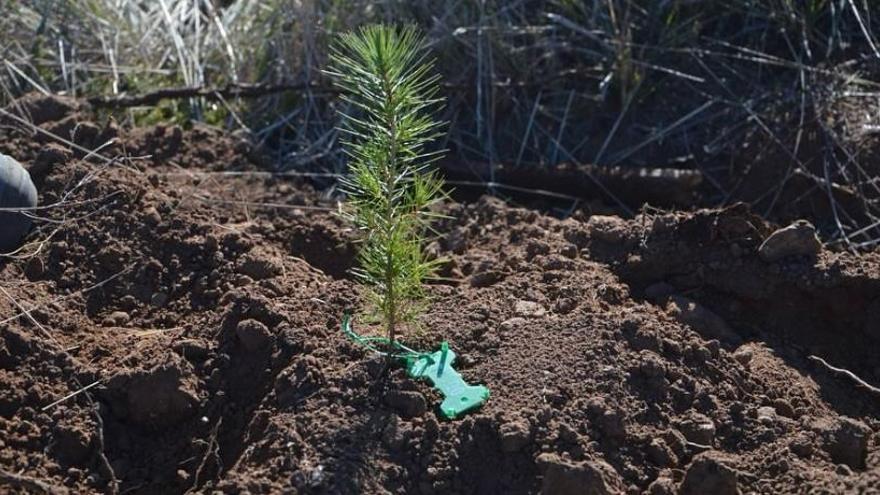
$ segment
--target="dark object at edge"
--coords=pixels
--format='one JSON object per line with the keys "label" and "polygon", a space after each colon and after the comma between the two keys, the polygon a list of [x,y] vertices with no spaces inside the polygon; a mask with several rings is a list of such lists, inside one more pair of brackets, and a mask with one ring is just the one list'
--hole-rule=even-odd
{"label": "dark object at edge", "polygon": [[[13,158],[0,153],[0,208],[34,208],[37,204],[37,191],[27,170]],[[0,211],[0,253],[7,253],[18,248],[22,239],[28,232],[32,222],[31,218],[22,212],[10,211]]]}

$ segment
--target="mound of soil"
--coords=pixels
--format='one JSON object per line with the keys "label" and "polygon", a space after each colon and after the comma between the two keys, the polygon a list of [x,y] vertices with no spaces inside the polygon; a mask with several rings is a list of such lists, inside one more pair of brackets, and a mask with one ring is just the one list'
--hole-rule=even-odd
{"label": "mound of soil", "polygon": [[411,346],[428,350],[447,340],[459,356],[457,365],[468,382],[488,384],[492,395],[485,407],[457,421],[442,420],[436,410],[440,397],[430,388],[346,340],[339,328],[341,314],[358,308],[358,291],[347,271],[353,260],[352,232],[333,215],[334,204],[308,185],[259,174],[259,156],[246,143],[207,128],[161,127],[131,131],[81,120],[76,102],[32,100],[17,106],[30,108],[35,129],[2,121],[0,149],[29,166],[39,185],[45,217],[20,254],[0,265],[0,488],[47,493],[277,493],[716,493],[868,492],[880,485],[880,396],[835,368],[843,368],[872,384],[880,381],[875,352],[880,346],[880,256],[826,252],[765,261],[757,251],[774,229],[742,207],[687,213],[643,213],[632,219],[578,214],[563,220],[485,197],[471,204],[448,203],[433,251],[447,259],[442,279],[431,286],[432,303]]}

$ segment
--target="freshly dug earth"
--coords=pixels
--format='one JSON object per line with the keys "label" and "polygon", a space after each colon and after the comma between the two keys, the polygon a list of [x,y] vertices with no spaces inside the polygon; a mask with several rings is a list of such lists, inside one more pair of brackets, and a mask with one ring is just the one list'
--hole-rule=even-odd
{"label": "freshly dug earth", "polygon": [[485,197],[472,204],[447,204],[433,252],[448,259],[442,279],[431,286],[432,303],[411,346],[430,351],[448,339],[467,381],[489,385],[492,396],[482,409],[453,422],[439,418],[437,393],[345,339],[339,328],[342,313],[358,309],[358,292],[347,272],[353,261],[352,232],[331,213],[335,205],[307,185],[253,173],[262,165],[247,143],[206,128],[161,127],[128,131],[81,120],[75,102],[30,98],[15,106],[43,129],[112,159],[107,162],[8,121],[0,122],[0,150],[28,165],[39,186],[45,217],[21,253],[0,266],[0,491],[95,493],[275,493],[715,493],[873,492],[880,484],[880,396],[810,355],[874,383],[880,382],[880,256],[827,252],[766,261],[757,250],[774,229],[742,207],[690,213],[644,213],[630,220],[581,212],[562,220]]}

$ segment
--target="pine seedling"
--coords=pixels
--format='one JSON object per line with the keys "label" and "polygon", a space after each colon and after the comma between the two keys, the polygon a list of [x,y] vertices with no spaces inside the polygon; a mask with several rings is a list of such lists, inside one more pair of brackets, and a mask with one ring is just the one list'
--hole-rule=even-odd
{"label": "pine seedling", "polygon": [[431,118],[443,102],[438,98],[439,76],[432,74],[433,64],[428,58],[422,36],[415,29],[373,25],[341,36],[332,49],[330,68],[326,72],[334,78],[351,110],[342,118],[343,147],[349,158],[350,173],[340,182],[347,199],[341,214],[354,224],[361,234],[361,244],[354,273],[366,290],[371,308],[381,321],[390,343],[394,343],[399,327],[413,322],[423,308],[425,299],[424,282],[435,273],[438,262],[427,258],[423,248],[433,219],[437,217],[430,207],[445,197],[442,180],[431,167],[442,152],[428,150],[427,144],[439,135],[441,124]]}

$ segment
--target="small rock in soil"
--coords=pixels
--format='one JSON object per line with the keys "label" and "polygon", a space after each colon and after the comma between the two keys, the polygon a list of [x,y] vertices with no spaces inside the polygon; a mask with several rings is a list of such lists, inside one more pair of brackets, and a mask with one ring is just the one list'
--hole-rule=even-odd
{"label": "small rock in soil", "polygon": [[716,339],[731,343],[736,343],[740,341],[738,334],[730,328],[722,318],[704,306],[686,297],[673,295],[667,307],[667,311],[682,323],[688,325],[708,339]]}
{"label": "small rock in soil", "polygon": [[680,426],[680,430],[688,441],[702,445],[713,445],[714,441],[714,437],[716,429],[713,421],[703,414],[695,413],[689,418],[683,421]]}
{"label": "small rock in soil", "polygon": [[763,424],[767,425],[771,425],[776,422],[777,418],[776,410],[770,406],[762,406],[757,409],[757,420]]}
{"label": "small rock in soil", "polygon": [[807,256],[814,258],[821,249],[821,243],[816,234],[815,226],[804,220],[800,220],[786,227],[775,231],[762,243],[758,250],[759,255],[764,261],[775,262],[790,256]]}
{"label": "small rock in soil", "polygon": [[609,495],[623,492],[623,484],[617,472],[610,465],[600,460],[595,460],[575,462],[564,459],[555,454],[544,453],[537,457],[536,463],[544,468],[544,479],[542,485],[541,493],[545,495]]}
{"label": "small rock in soil", "polygon": [[520,420],[503,424],[499,429],[500,438],[502,451],[508,453],[513,453],[521,450],[531,441],[530,423],[526,420]]}
{"label": "small rock in soil", "polygon": [[251,319],[247,319],[238,323],[236,327],[236,335],[243,346],[249,351],[255,351],[268,346],[272,342],[273,337],[270,331],[266,325],[259,321]]}
{"label": "small rock in soil", "polygon": [[149,206],[144,211],[144,220],[153,227],[161,223],[162,219],[161,215],[155,207]]}
{"label": "small rock in soil", "polygon": [[717,451],[708,451],[696,456],[687,469],[680,493],[684,495],[738,495],[740,492],[738,488],[737,472],[732,466],[730,461]]}
{"label": "small rock in soil", "polygon": [[522,317],[540,318],[546,314],[546,309],[537,302],[522,300],[516,302],[514,310],[516,315]]}
{"label": "small rock in soil", "polygon": [[514,317],[509,319],[508,319],[501,323],[500,326],[502,330],[510,330],[518,327],[526,323],[528,321],[524,318],[520,317]]}
{"label": "small rock in soil", "polygon": [[426,412],[427,408],[426,400],[421,393],[412,391],[391,390],[385,396],[385,401],[387,405],[399,413],[404,417],[408,418],[421,416]]}

